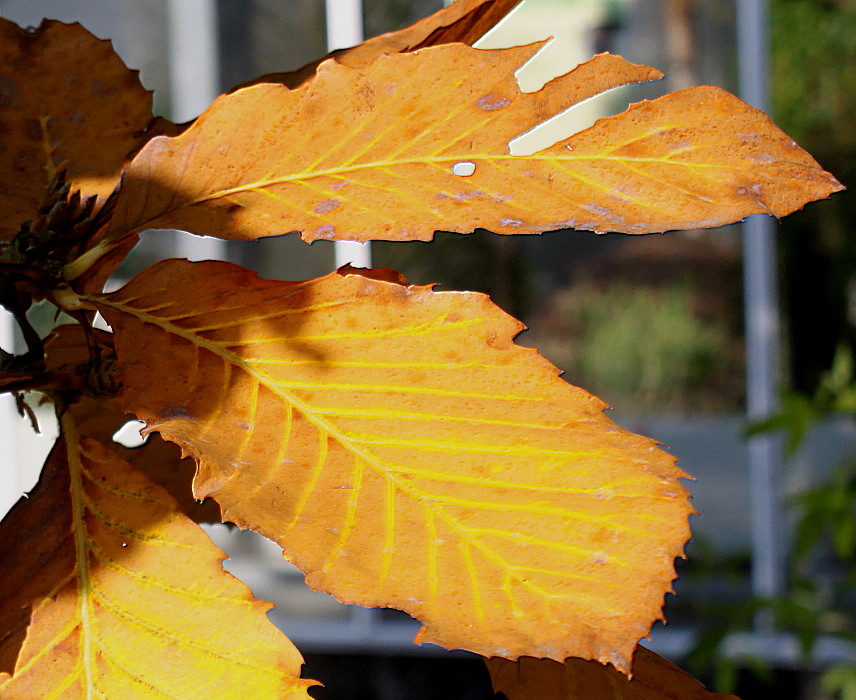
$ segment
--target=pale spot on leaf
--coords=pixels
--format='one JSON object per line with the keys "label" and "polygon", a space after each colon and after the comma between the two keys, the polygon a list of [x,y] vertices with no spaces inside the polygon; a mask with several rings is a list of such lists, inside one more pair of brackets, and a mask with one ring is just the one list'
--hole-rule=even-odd
{"label": "pale spot on leaf", "polygon": [[341,201],[337,199],[328,199],[318,204],[313,207],[313,212],[318,215],[324,215],[333,211],[341,206]]}
{"label": "pale spot on leaf", "polygon": [[454,175],[463,177],[467,177],[471,176],[475,173],[476,167],[474,163],[467,161],[455,163],[452,169]]}

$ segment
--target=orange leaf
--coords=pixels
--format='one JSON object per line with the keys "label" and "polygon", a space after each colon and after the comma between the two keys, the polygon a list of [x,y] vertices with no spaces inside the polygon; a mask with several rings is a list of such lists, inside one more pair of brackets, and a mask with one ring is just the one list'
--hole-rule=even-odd
{"label": "orange leaf", "polygon": [[363,70],[350,69],[331,61],[322,65],[315,80],[294,92],[279,85],[258,85],[219,99],[187,132],[175,139],[154,138],[128,168],[110,235],[115,238],[146,228],[175,228],[228,239],[250,239],[300,230],[305,239],[430,239],[436,229],[467,233],[478,227],[505,234],[534,233],[567,227],[635,233],[722,225],[756,213],[786,214],[841,187],[761,113],[718,88],[695,88],[639,105],[533,156],[511,156],[508,141],[570,106],[611,87],[658,77],[659,72],[604,53],[552,82],[538,93],[520,93],[512,73],[537,47],[482,51],[459,45],[445,45],[410,54],[382,56]]}
{"label": "orange leaf", "polygon": [[[157,435],[151,435],[144,445],[130,449],[112,441],[112,437],[130,418],[121,408],[120,403],[106,397],[94,398],[83,397],[67,410],[72,412],[80,433],[109,446],[126,461],[167,491],[187,516],[197,522],[220,522],[219,508],[213,499],[200,503],[193,499],[191,485],[196,465],[190,459],[183,459],[177,446],[164,441]],[[48,370],[55,372],[81,371],[82,366],[90,360],[90,349],[83,327],[75,324],[56,327],[45,341],[46,361]],[[90,328],[90,340],[99,346],[101,359],[104,367],[114,366],[113,334]]]}
{"label": "orange leaf", "polygon": [[232,264],[166,261],[143,273],[117,293],[90,297],[114,328],[128,409],[200,462],[194,495],[220,501],[224,518],[278,541],[312,586],[334,594],[343,602],[402,608],[425,623],[418,639],[490,655],[584,656],[626,667],[637,641],[648,633],[675,576],[673,562],[688,537],[689,496],[677,480],[685,475],[654,442],[619,429],[603,413],[604,403],[559,379],[557,369],[536,353],[511,342],[522,326],[478,293],[441,292],[394,282],[394,276],[347,269],[307,283],[265,281]]}
{"label": "orange leaf", "polygon": [[91,344],[93,348],[97,348],[102,360],[108,364],[116,361],[112,334],[98,329],[90,329],[89,341],[83,327],[78,324],[63,324],[54,328],[45,339],[45,356],[46,368],[50,371],[59,372],[64,371],[71,372],[75,371],[83,372],[83,366],[90,362],[92,358]]}
{"label": "orange leaf", "polygon": [[734,696],[708,692],[701,683],[682,670],[646,648],[638,645],[634,655],[631,680],[614,669],[596,662],[570,658],[563,664],[547,659],[522,658],[515,662],[498,658],[486,659],[495,692],[504,694],[508,700],[584,700],[588,699],[607,700],[739,700]]}
{"label": "orange leaf", "polygon": [[264,614],[270,605],[254,600],[248,589],[221,568],[222,554],[199,528],[181,514],[167,494],[95,440],[79,436],[68,412],[62,421],[64,438],[51,453],[37,488],[28,499],[22,499],[0,526],[4,581],[0,610],[0,669],[9,670],[15,661],[13,676],[0,672],[0,696],[7,698],[77,697],[138,697],[151,694],[185,698],[283,697],[307,699],[306,688],[313,682],[298,679],[302,658],[287,639],[272,627]]}
{"label": "orange leaf", "polygon": [[[334,215],[337,224],[346,212],[357,238],[367,238],[367,228],[378,229],[386,238],[407,237],[430,238],[435,228],[453,230],[458,218],[485,196],[493,209],[512,184],[506,181],[499,193],[468,196],[468,178],[453,176],[451,169],[462,154],[471,159],[472,151],[507,156],[507,142],[561,110],[611,87],[661,77],[658,71],[607,55],[600,55],[538,93],[520,94],[512,72],[536,52],[541,45],[483,52],[459,44],[428,48],[416,54],[382,56],[365,69],[357,70],[329,61],[320,66],[317,78],[297,91],[278,85],[257,85],[220,98],[181,137],[154,139],[128,167],[111,229],[114,237],[155,227],[170,226],[226,238],[248,239],[306,229],[308,239]],[[252,127],[243,132],[235,127],[252,115]],[[416,207],[431,226],[412,221]],[[444,156],[450,148],[460,151]]]}
{"label": "orange leaf", "polygon": [[262,83],[281,83],[291,88],[297,88],[313,77],[319,65],[328,58],[333,58],[341,64],[356,68],[366,67],[382,54],[410,52],[429,46],[452,43],[462,43],[471,45],[481,38],[519,4],[521,0],[459,0],[406,28],[369,39],[352,48],[338,50],[295,71],[267,74],[236,87],[236,89]]}
{"label": "orange leaf", "polygon": [[101,203],[111,193],[118,182],[124,159],[151,136],[142,132],[151,119],[151,94],[140,85],[136,71],[129,70],[115,54],[109,41],[97,39],[78,24],[68,25],[46,19],[37,30],[26,30],[0,17],[0,137],[4,154],[0,167],[0,240],[12,239],[22,222],[33,218],[49,183],[60,170],[66,169],[72,186],[88,195],[98,195]]}
{"label": "orange leaf", "polygon": [[192,482],[196,472],[196,465],[192,460],[183,458],[177,445],[164,441],[158,434],[150,435],[145,444],[135,448],[126,448],[112,441],[112,437],[131,417],[118,408],[93,399],[84,399],[73,407],[75,418],[81,425],[81,431],[106,444],[136,469],[168,492],[184,515],[199,523],[216,523],[221,521],[219,505],[210,498],[201,503],[194,499],[192,493]]}
{"label": "orange leaf", "polygon": [[[89,361],[89,351],[81,326],[59,326],[45,339],[46,353],[45,372],[0,372],[0,392],[24,391],[34,389],[81,390],[85,388],[84,370],[81,366]],[[95,330],[93,336],[95,342],[100,342],[105,349],[109,347],[115,361],[115,355],[112,351],[112,335]]]}

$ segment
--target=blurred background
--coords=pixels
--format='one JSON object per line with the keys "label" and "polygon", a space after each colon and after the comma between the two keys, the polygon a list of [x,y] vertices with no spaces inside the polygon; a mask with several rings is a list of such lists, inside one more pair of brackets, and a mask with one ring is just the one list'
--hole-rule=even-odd
{"label": "blurred background", "polygon": [[[372,266],[396,268],[416,283],[481,291],[529,326],[518,342],[537,347],[576,383],[612,404],[616,422],[664,442],[697,481],[689,485],[699,512],[675,597],[667,597],[668,627],[656,626],[649,646],[704,678],[711,689],[750,697],[805,698],[856,697],[856,478],[852,460],[856,458],[856,391],[852,355],[856,334],[856,196],[845,192],[784,219],[773,233],[781,336],[774,350],[776,392],[783,400],[754,432],[773,442],[773,475],[756,480],[747,438],[746,344],[743,242],[740,226],[637,237],[566,230],[528,238],[438,233],[433,243],[373,243]],[[113,40],[117,51],[154,93],[155,112],[181,122],[195,117],[218,93],[262,73],[295,69],[325,53],[328,43],[346,46],[348,33],[332,35],[325,0],[0,0],[0,15],[24,25],[37,25],[44,16],[82,23],[96,35]],[[660,82],[616,90],[571,110],[559,127],[568,135],[635,102],[704,83],[739,92],[738,3],[733,0],[527,0],[480,44],[486,48],[555,39],[519,76],[523,89],[531,90],[598,52],[607,51],[662,69],[668,77]],[[328,685],[312,691],[319,698],[490,698],[489,684],[479,662],[467,655],[411,645],[418,624],[399,612],[353,609],[303,587],[301,574],[284,563],[276,545],[218,524],[210,533],[232,558],[226,565],[278,608],[270,615],[307,656],[307,673]],[[774,120],[846,186],[856,187],[856,0],[770,0],[763,28],[769,33],[771,104]],[[337,265],[333,243],[304,244],[293,235],[246,243],[199,240],[177,232],[150,232],[112,285],[165,256],[229,258],[274,279],[305,279],[325,274]],[[399,29],[441,8],[443,0],[363,0],[361,22],[366,37]],[[758,559],[766,556],[756,503],[761,490],[776,507],[774,532],[781,552],[766,562],[773,584],[758,584]],[[0,422],[17,427],[0,438],[17,449],[21,461],[38,465],[38,445],[19,426],[11,406]],[[37,476],[22,470],[6,491],[11,505]]]}

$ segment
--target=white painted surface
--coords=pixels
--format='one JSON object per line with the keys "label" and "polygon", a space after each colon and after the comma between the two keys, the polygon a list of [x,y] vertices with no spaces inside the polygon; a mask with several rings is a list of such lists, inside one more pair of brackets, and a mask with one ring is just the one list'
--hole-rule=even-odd
{"label": "white painted surface", "polygon": [[[20,494],[18,485],[19,477],[19,464],[20,460],[15,421],[15,409],[13,397],[3,394],[0,398],[0,444],[2,451],[2,467],[0,467],[0,513],[4,514],[15,501]],[[13,352],[14,346],[13,318],[11,313],[4,309],[0,309],[0,347],[7,352]]]}
{"label": "white painted surface", "polygon": [[326,0],[327,45],[329,50],[349,48],[362,42],[364,37],[362,6],[362,0]]}
{"label": "white painted surface", "polygon": [[[31,402],[43,433],[36,434],[27,418],[21,417],[18,413],[14,397],[3,393],[0,397],[0,520],[23,494],[32,490],[38,479],[42,465],[56,438],[57,431],[51,405],[37,406],[39,396],[34,394]],[[0,347],[7,352],[20,351],[15,345],[15,323],[11,313],[0,307]]]}

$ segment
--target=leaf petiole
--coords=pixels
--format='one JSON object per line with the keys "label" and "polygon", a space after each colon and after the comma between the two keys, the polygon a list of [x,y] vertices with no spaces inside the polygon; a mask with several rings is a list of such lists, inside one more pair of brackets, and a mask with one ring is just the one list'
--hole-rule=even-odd
{"label": "leaf petiole", "polygon": [[[65,286],[52,290],[51,295],[52,300],[60,309],[69,313],[77,312],[87,310],[97,310],[95,306],[76,293],[68,286]],[[75,262],[82,258],[78,258]]]}
{"label": "leaf petiole", "polygon": [[116,247],[120,241],[115,239],[111,240],[109,239],[100,242],[67,264],[62,269],[62,273],[63,279],[70,282],[80,277],[93,267],[98,260]]}

